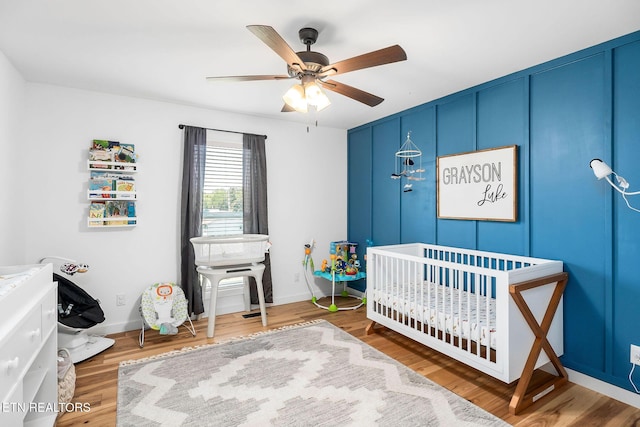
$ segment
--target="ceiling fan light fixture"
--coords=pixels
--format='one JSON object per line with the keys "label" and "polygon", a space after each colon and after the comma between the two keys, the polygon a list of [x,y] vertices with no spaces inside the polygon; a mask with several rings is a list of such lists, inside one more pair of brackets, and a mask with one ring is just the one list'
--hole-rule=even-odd
{"label": "ceiling fan light fixture", "polygon": [[317,111],[320,111],[329,106],[331,103],[329,99],[324,92],[320,92],[320,93],[315,100],[314,99],[315,104],[311,104],[311,102],[308,103],[312,105],[314,105]]}
{"label": "ceiling fan light fixture", "polygon": [[314,107],[317,112],[322,110],[331,104],[330,100],[315,81],[316,80],[305,79],[302,84],[295,84],[284,94],[283,99],[288,106],[301,113],[307,113],[309,109],[309,106]]}
{"label": "ceiling fan light fixture", "polygon": [[305,96],[310,104],[315,105],[315,101],[322,95],[323,95],[322,91],[316,82],[312,81],[304,84]]}
{"label": "ceiling fan light fixture", "polygon": [[283,99],[286,104],[292,108],[299,112],[305,113],[308,111],[307,102],[305,95],[305,90],[303,86],[299,84],[295,84],[284,94]]}
{"label": "ceiling fan light fixture", "polygon": [[304,84],[306,102],[310,105],[314,106],[318,112],[331,104],[330,100],[315,81],[311,81]]}

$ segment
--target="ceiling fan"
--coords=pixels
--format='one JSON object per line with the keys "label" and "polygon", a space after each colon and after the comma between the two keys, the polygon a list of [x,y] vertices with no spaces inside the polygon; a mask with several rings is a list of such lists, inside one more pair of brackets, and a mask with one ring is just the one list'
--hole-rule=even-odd
{"label": "ceiling fan", "polygon": [[348,97],[372,107],[381,103],[384,99],[351,86],[329,79],[329,77],[357,70],[405,60],[408,59],[405,52],[398,44],[331,64],[324,54],[310,50],[311,46],[317,41],[318,33],[317,29],[305,27],[299,30],[299,37],[302,43],[306,45],[306,51],[295,52],[287,43],[272,27],[263,25],[248,25],[248,29],[287,62],[287,75],[259,75],[207,77],[208,81],[218,82],[223,81],[247,81],[297,79],[301,82],[293,86],[283,97],[285,103],[282,112],[294,111],[307,112],[307,104],[315,107],[318,111],[328,106],[330,102],[320,87]]}

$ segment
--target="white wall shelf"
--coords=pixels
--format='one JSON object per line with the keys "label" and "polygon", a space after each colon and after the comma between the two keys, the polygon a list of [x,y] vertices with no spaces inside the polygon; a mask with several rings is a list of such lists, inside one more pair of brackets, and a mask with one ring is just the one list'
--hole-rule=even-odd
{"label": "white wall shelf", "polygon": [[88,169],[94,171],[112,172],[119,173],[132,174],[138,172],[139,168],[138,163],[117,162],[101,161],[96,161],[88,160],[87,165]]}
{"label": "white wall shelf", "polygon": [[121,191],[91,190],[87,190],[87,196],[88,200],[137,200],[137,191]]}
{"label": "white wall shelf", "polygon": [[[92,228],[97,227],[101,228],[112,227],[133,227],[138,224],[137,217],[128,217],[121,216],[117,217],[95,218],[88,218],[88,226]],[[109,224],[109,222],[117,222],[117,224]]]}
{"label": "white wall shelf", "polygon": [[[100,140],[94,140],[87,162],[87,168],[91,173],[86,199],[90,201],[87,225],[90,229],[109,228],[132,227],[138,224],[136,204],[139,195],[136,190],[134,176],[139,171],[139,166],[135,159],[134,146],[130,144],[121,144],[117,142]],[[127,151],[127,156],[123,157],[126,161],[113,161],[123,149]]]}

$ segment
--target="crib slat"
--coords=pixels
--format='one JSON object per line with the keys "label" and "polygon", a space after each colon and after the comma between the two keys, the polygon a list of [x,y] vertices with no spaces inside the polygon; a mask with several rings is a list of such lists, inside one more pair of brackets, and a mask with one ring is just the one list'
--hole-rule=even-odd
{"label": "crib slat", "polygon": [[[488,285],[485,289],[485,307],[484,312],[486,321],[487,339],[486,348],[489,349],[491,344],[491,333],[492,335],[491,329],[490,314],[491,288],[491,280],[488,280]],[[490,351],[486,351],[486,359],[489,360],[490,358]]]}

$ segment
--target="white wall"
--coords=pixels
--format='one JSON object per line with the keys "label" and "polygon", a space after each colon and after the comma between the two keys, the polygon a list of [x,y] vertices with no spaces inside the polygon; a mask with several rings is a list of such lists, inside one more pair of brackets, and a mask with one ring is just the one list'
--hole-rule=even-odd
{"label": "white wall", "polygon": [[20,163],[26,164],[25,154],[21,136],[22,122],[24,114],[24,104],[25,82],[19,73],[8,60],[0,50],[0,265],[11,265],[24,263],[24,223],[22,219],[23,192],[19,190],[22,179],[22,169],[14,166]]}
{"label": "white wall", "polygon": [[[302,277],[303,246],[313,237],[319,241],[316,253],[328,254],[328,241],[346,238],[346,130],[317,127],[307,132],[305,125],[159,102],[45,85],[28,83],[26,87],[26,111],[27,133],[21,143],[29,172],[21,185],[28,195],[20,212],[26,224],[26,262],[36,262],[45,255],[65,256],[87,263],[92,267],[87,274],[77,274],[71,279],[101,301],[107,320],[97,329],[110,333],[139,327],[137,301],[144,288],[158,281],[179,281],[179,220],[182,138],[179,123],[241,131],[267,135],[268,190],[274,305],[311,299]],[[135,176],[138,195],[137,213],[140,224],[134,228],[90,230],[85,223],[88,213],[86,160],[91,139],[106,139],[134,144],[139,155],[140,172]],[[127,302],[125,307],[115,306],[116,294],[125,294]],[[19,170],[19,165],[12,162],[12,170]],[[299,282],[293,281],[296,273],[300,276]]]}

